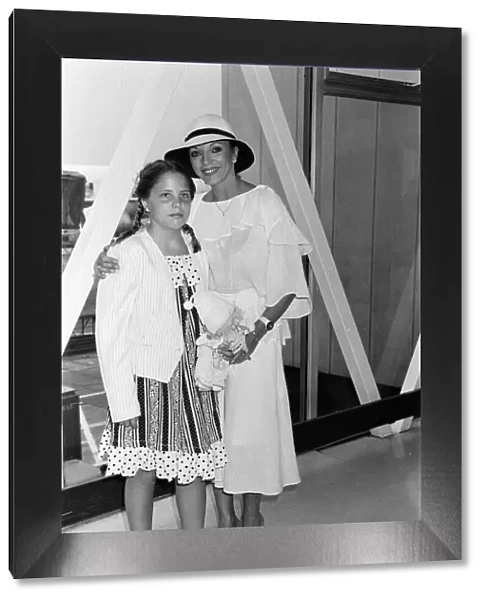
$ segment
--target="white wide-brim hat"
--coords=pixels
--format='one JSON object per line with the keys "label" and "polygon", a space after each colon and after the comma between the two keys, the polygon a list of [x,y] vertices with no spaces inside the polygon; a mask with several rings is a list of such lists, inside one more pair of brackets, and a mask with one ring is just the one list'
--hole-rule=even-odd
{"label": "white wide-brim hat", "polygon": [[192,167],[189,155],[189,148],[220,140],[232,141],[239,149],[234,172],[239,173],[247,169],[254,163],[255,159],[254,153],[251,147],[245,142],[237,137],[229,123],[219,115],[211,114],[207,114],[198,117],[189,124],[187,131],[184,137],[184,141],[182,145],[166,152],[164,156],[164,160],[172,160],[177,162],[183,166],[191,175],[194,179],[198,177]]}

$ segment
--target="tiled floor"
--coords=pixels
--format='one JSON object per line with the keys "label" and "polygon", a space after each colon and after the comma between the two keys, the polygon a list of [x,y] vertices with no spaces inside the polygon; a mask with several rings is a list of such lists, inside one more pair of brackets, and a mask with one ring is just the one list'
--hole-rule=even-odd
{"label": "tiled floor", "polygon": [[[262,506],[267,526],[332,523],[412,520],[419,518],[420,496],[419,458],[420,438],[419,420],[416,420],[409,431],[384,439],[368,436],[319,451],[313,451],[298,457],[302,481],[299,485],[285,491],[277,498],[264,500]],[[124,531],[128,529],[124,511],[99,520],[69,528],[66,532]],[[178,524],[174,498],[165,498],[154,503],[154,529],[177,529]],[[206,527],[211,528],[217,526],[212,494],[209,488]]]}

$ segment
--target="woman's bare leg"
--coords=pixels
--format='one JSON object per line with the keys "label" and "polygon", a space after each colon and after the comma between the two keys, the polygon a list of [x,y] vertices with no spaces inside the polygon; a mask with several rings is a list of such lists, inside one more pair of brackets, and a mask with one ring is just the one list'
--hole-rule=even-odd
{"label": "woman's bare leg", "polygon": [[130,531],[147,531],[152,529],[153,505],[153,494],[155,479],[155,471],[146,471],[140,468],[134,476],[126,478],[125,487],[125,505]]}
{"label": "woman's bare leg", "polygon": [[261,494],[247,493],[243,495],[243,504],[242,523],[243,527],[259,527],[264,525],[264,519],[260,510]]}
{"label": "woman's bare leg", "polygon": [[213,485],[214,496],[216,504],[218,524],[218,528],[227,528],[240,526],[240,521],[237,517],[235,512],[233,495],[224,492],[222,488],[218,488]]}
{"label": "woman's bare leg", "polygon": [[204,528],[206,507],[206,483],[198,476],[194,481],[188,484],[183,485],[176,483],[176,501],[181,521],[182,530],[196,530]]}

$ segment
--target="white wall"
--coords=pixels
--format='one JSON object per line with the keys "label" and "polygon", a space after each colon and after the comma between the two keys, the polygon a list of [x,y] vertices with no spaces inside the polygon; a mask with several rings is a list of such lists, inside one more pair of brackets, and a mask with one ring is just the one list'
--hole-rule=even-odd
{"label": "white wall", "polygon": [[[114,61],[63,59],[62,64],[62,169],[81,171],[95,186],[95,194],[111,160],[138,96],[146,81],[157,74],[160,64],[123,61]],[[165,151],[181,143],[187,123],[197,115],[209,112],[222,114],[221,89],[221,65],[188,64],[173,98],[162,126],[156,135],[147,157],[147,161],[162,157]]]}

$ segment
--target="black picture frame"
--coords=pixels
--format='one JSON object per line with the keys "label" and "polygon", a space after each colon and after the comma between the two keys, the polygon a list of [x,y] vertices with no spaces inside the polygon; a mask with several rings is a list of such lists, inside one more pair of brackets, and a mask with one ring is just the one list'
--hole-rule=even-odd
{"label": "black picture frame", "polygon": [[[151,15],[15,10],[10,17],[10,268],[10,570],[15,578],[93,575],[119,575],[417,562],[461,559],[461,38],[461,29],[163,16]],[[292,65],[421,70],[422,192],[422,269],[421,520],[414,522],[351,523],[254,529],[229,529],[183,532],[62,534],[61,529],[61,408],[60,295],[61,101],[61,58],[77,58]],[[28,309],[20,310],[19,297],[28,301]],[[277,48],[267,40],[278,40]]]}

